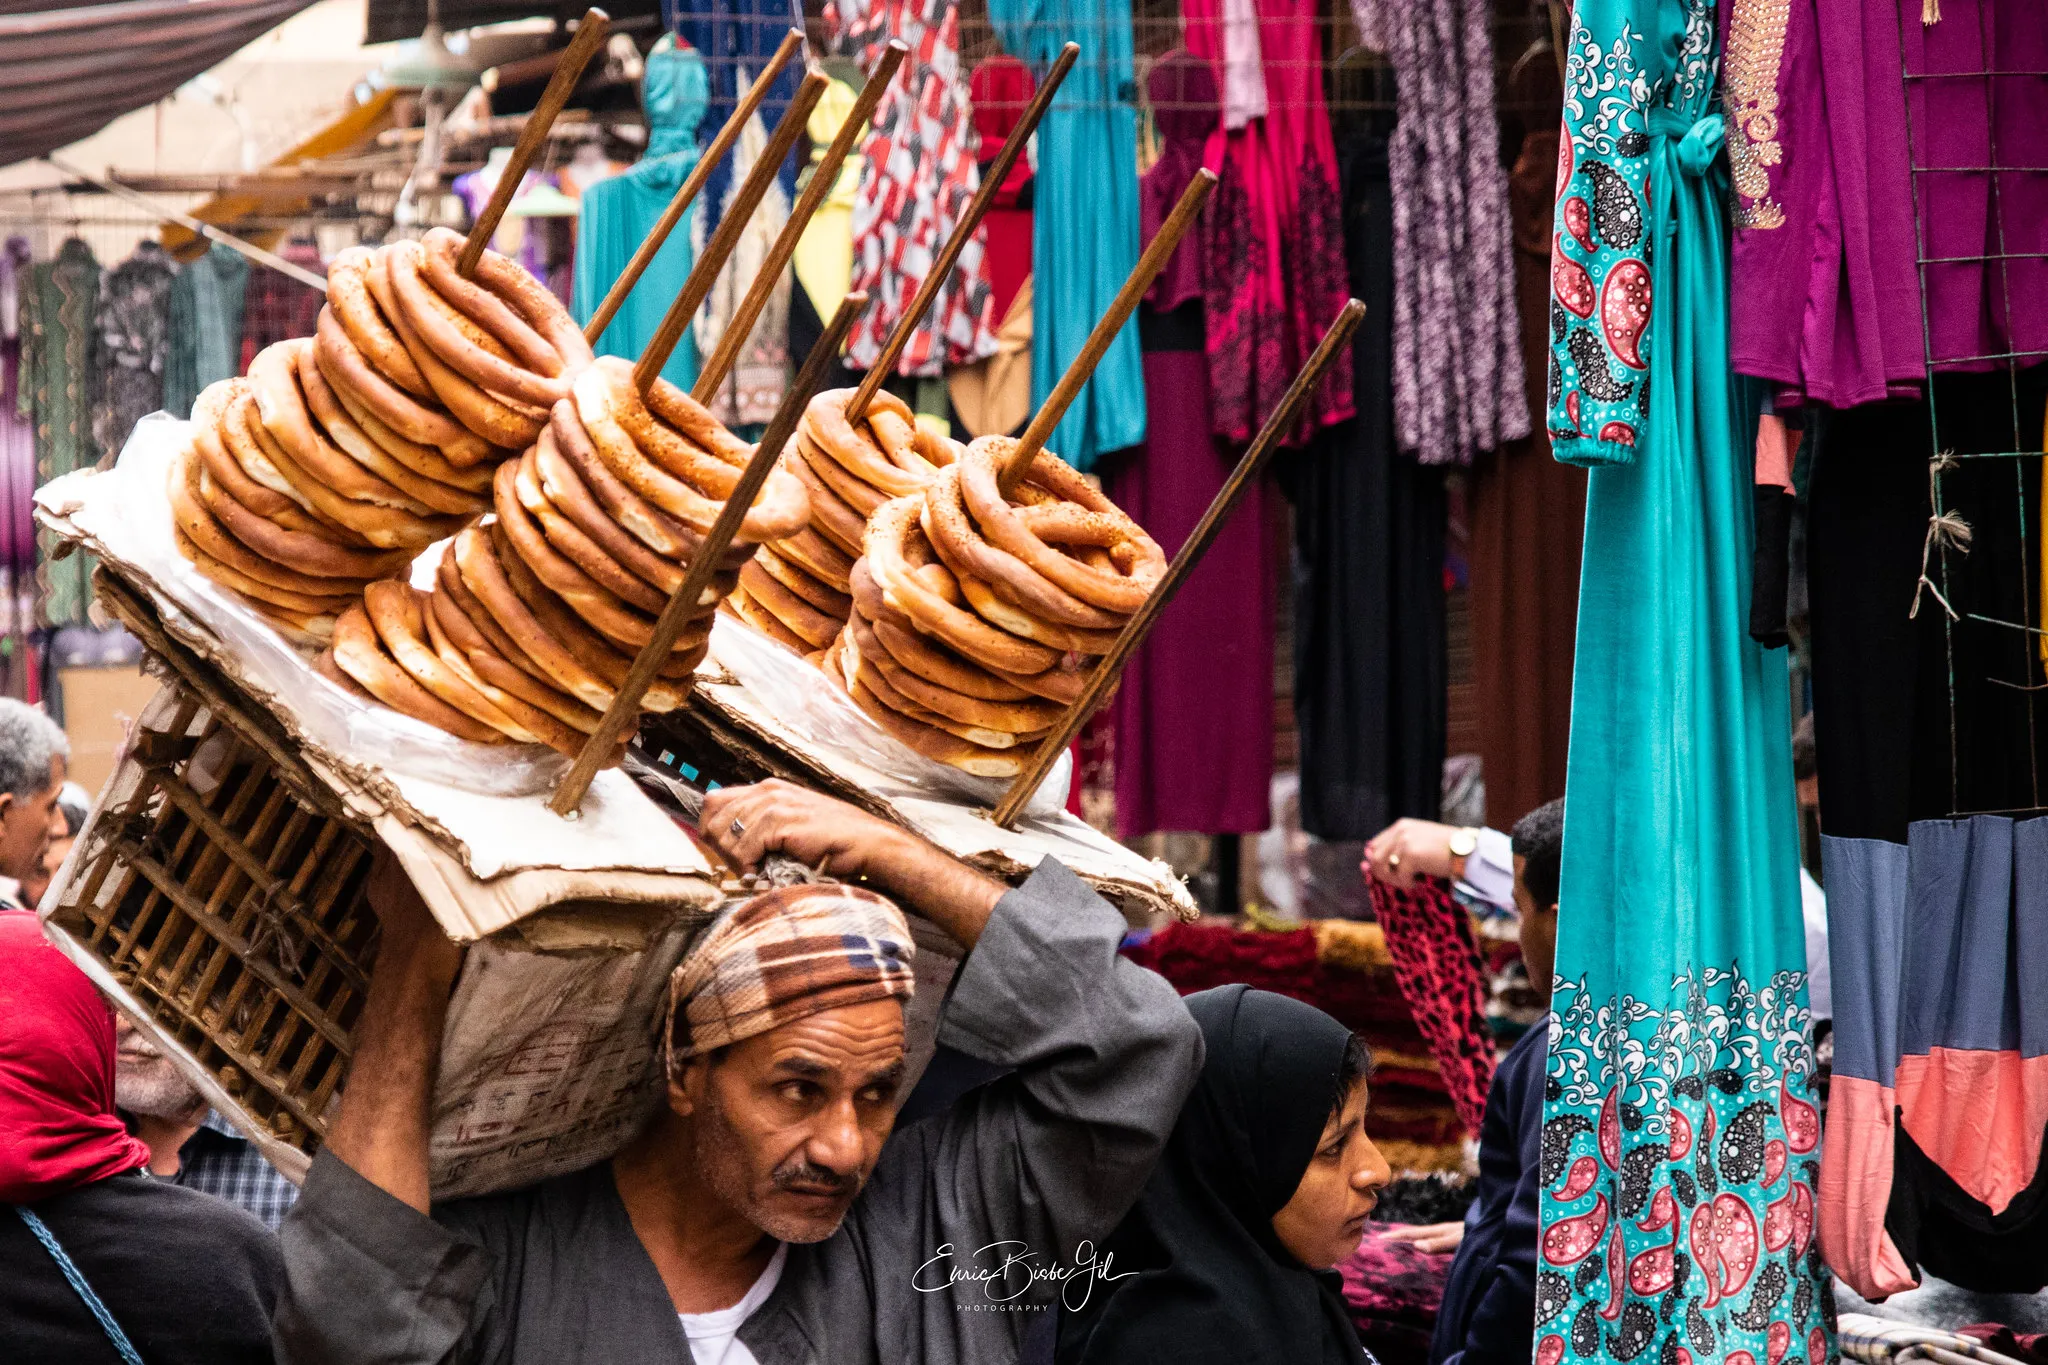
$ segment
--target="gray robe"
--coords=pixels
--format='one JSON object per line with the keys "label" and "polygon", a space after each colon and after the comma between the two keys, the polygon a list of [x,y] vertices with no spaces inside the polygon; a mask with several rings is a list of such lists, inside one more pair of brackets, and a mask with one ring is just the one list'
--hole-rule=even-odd
{"label": "gray robe", "polygon": [[[935,1116],[896,1131],[841,1228],[823,1243],[792,1246],[777,1290],[739,1331],[761,1365],[1009,1365],[1028,1329],[1063,1291],[1075,1303],[1091,1288],[1086,1249],[1113,1228],[1136,1198],[1202,1065],[1201,1036],[1169,984],[1117,955],[1123,919],[1058,862],[1047,859],[1022,887],[1005,894],[957,975],[939,1029],[942,1043],[1013,1071]],[[275,1321],[279,1360],[294,1365],[627,1365],[688,1364],[689,1347],[663,1283],[631,1227],[607,1163],[526,1189],[440,1205],[426,1218],[322,1152],[280,1234],[287,1281]],[[999,1241],[1028,1256],[999,1281],[948,1283],[948,1269],[990,1268],[1005,1254],[981,1250]]]}

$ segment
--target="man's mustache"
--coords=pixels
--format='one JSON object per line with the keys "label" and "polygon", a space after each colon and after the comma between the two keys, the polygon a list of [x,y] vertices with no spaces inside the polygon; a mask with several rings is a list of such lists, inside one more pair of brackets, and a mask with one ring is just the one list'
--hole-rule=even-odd
{"label": "man's mustache", "polygon": [[840,1173],[813,1163],[800,1157],[776,1169],[771,1178],[775,1188],[784,1191],[796,1191],[807,1194],[847,1195],[857,1191],[859,1180],[857,1175]]}

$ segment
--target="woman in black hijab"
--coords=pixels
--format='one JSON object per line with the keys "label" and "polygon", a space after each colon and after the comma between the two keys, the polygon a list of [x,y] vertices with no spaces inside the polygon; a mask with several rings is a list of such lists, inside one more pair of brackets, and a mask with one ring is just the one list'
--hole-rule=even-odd
{"label": "woman in black hijab", "polygon": [[1191,995],[1185,1003],[1204,1033],[1207,1050],[1203,1072],[1137,1205],[1103,1245],[1107,1263],[1084,1308],[1063,1315],[1056,1357],[1059,1365],[1117,1365],[1157,1361],[1180,1365],[1354,1365],[1369,1360],[1349,1321],[1334,1266],[1355,1251],[1390,1171],[1364,1131],[1366,1056],[1356,1039],[1330,1015],[1290,998],[1233,984]]}

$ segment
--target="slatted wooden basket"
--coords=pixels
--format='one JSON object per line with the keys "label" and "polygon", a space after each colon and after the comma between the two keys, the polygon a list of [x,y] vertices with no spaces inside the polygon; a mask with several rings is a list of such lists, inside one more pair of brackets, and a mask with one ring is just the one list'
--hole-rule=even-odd
{"label": "slatted wooden basket", "polygon": [[273,721],[197,657],[166,636],[146,602],[100,571],[99,596],[168,666],[168,683],[143,713],[123,761],[78,839],[45,920],[55,939],[126,1011],[145,1021],[219,1108],[238,1110],[272,1159],[301,1171],[325,1132],[329,1105],[344,1080],[376,943],[377,921],[364,896],[374,839],[307,770]]}

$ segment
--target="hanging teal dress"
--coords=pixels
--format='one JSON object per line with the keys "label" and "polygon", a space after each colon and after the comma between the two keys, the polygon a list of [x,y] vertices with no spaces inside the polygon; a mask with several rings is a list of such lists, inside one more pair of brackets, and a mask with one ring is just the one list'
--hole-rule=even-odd
{"label": "hanging teal dress", "polygon": [[[709,90],[700,54],[665,35],[647,55],[641,95],[650,135],[645,157],[625,172],[592,185],[582,193],[578,222],[572,312],[579,323],[588,321],[698,161],[697,129],[705,114]],[[599,354],[638,359],[689,274],[693,259],[690,227],[703,202],[701,195],[666,241],[593,349]],[[661,374],[686,391],[694,384],[700,363],[697,352],[687,328]]]}
{"label": "hanging teal dress", "polygon": [[[1043,73],[1069,39],[1080,43],[1081,53],[1037,130],[1036,176],[1033,191],[1033,311],[1032,398],[1034,409],[1043,403],[1137,264],[1140,243],[1131,0],[989,0],[989,18],[1006,51]],[[1081,470],[1089,470],[1104,453],[1140,444],[1147,430],[1143,366],[1135,317],[1118,335],[1053,434],[1048,447]]]}
{"label": "hanging teal dress", "polygon": [[1686,1365],[1828,1365],[1830,1284],[1814,1238],[1819,1139],[1796,854],[1786,658],[1747,637],[1754,417],[1740,415],[1728,359],[1728,174],[1715,102],[1716,36],[1712,0],[1577,0],[1568,66],[1552,275],[1549,431],[1558,458],[1590,467],[1567,785],[1558,947],[1547,1072],[1535,1360],[1541,1365],[1590,1360]]}

